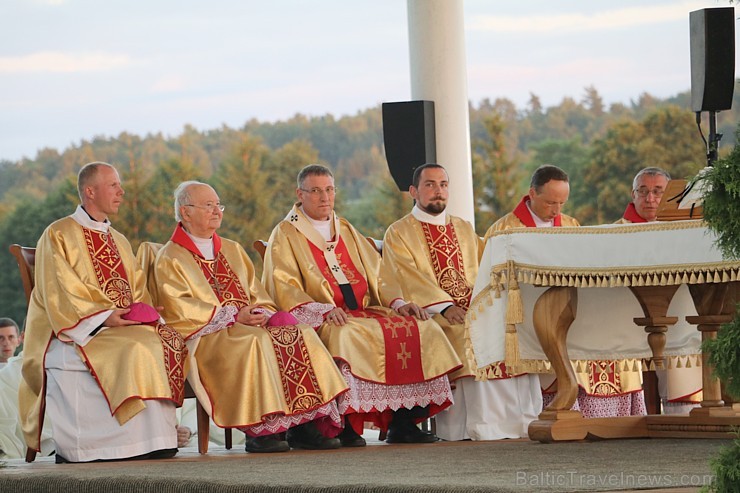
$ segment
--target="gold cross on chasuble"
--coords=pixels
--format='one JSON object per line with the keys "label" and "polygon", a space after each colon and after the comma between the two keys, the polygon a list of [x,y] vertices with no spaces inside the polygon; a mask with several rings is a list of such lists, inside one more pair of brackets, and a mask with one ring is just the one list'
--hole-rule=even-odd
{"label": "gold cross on chasuble", "polygon": [[424,380],[421,358],[419,327],[414,317],[397,317],[377,317],[376,319],[383,330],[385,345],[386,379],[387,383],[395,385],[412,383]]}

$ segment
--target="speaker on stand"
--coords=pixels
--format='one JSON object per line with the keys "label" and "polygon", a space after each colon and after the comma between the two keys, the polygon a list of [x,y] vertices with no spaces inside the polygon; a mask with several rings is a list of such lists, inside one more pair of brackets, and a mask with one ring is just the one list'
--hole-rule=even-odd
{"label": "speaker on stand", "polygon": [[735,80],[735,52],[734,7],[723,7],[721,8],[709,8],[690,12],[691,93],[692,109],[696,114],[697,124],[701,133],[701,112],[705,111],[709,112],[709,138],[706,143],[708,166],[712,166],[717,157],[718,144],[722,136],[716,132],[716,112],[731,109]]}

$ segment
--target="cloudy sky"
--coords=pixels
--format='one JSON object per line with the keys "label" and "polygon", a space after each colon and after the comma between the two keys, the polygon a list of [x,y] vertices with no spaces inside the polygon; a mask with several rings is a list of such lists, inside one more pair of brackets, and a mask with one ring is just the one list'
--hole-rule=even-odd
{"label": "cloudy sky", "polygon": [[[406,2],[399,0],[4,0],[0,1],[0,159],[31,157],[42,147],[63,148],[98,135],[115,136],[124,131],[142,135],[153,131],[176,136],[186,123],[205,131],[225,125],[238,127],[251,118],[272,122],[297,114],[342,116],[385,102],[410,99]],[[728,0],[630,0],[610,1],[565,0],[542,2],[514,0],[464,0],[469,97],[475,104],[484,98],[507,97],[523,108],[532,92],[547,106],[557,104],[565,97],[582,98],[585,87],[594,85],[607,103],[635,101],[643,91],[664,98],[690,88],[688,12],[703,8],[729,5]]]}

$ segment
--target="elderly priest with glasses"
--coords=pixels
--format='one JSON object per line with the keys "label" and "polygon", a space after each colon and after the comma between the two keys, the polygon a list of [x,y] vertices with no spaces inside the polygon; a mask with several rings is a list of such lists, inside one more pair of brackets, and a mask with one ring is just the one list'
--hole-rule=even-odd
{"label": "elderly priest with glasses", "polygon": [[[239,243],[220,237],[216,232],[222,222],[224,209],[215,190],[210,185],[190,180],[179,185],[175,192],[175,217],[178,222],[170,240],[157,255],[151,289],[158,303],[164,306],[163,316],[186,340],[191,356],[189,383],[217,426],[238,428],[246,434],[246,450],[253,453],[282,452],[290,448],[329,449],[340,447],[340,441],[334,437],[342,428],[336,400],[348,387],[314,330],[286,313],[280,313],[255,276],[254,266]],[[287,441],[276,434],[287,431]]]}

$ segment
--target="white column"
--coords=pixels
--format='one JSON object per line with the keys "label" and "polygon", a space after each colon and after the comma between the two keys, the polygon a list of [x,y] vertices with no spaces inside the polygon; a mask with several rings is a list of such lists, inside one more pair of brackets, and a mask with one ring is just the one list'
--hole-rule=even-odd
{"label": "white column", "polygon": [[474,209],[467,84],[467,75],[463,13],[463,0],[407,0],[411,87],[412,100],[430,100],[435,102],[435,118],[437,162],[446,168],[450,176],[450,199],[448,205],[449,212],[474,223]]}

